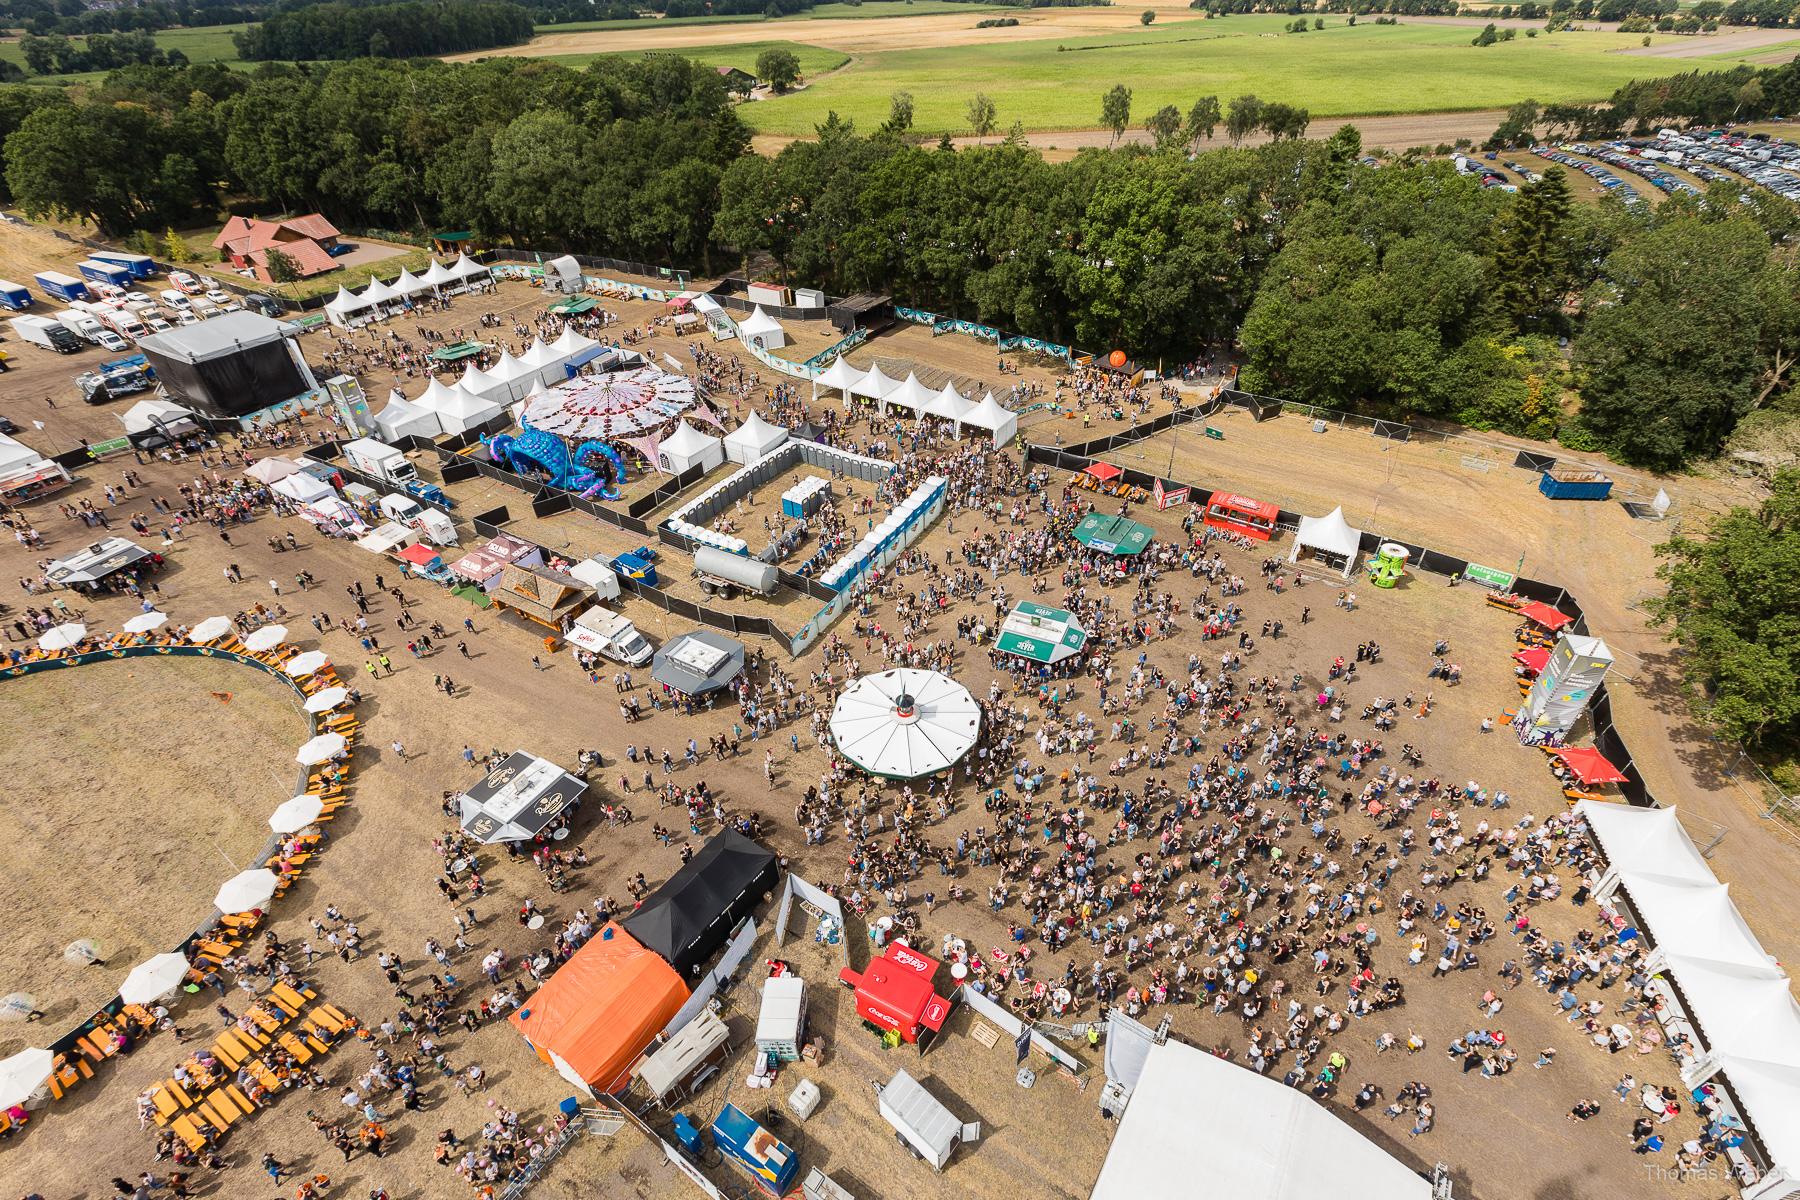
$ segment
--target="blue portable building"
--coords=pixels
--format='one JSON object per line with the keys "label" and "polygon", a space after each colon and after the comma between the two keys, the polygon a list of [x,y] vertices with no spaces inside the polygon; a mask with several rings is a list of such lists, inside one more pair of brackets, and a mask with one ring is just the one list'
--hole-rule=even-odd
{"label": "blue portable building", "polygon": [[722,1155],[744,1171],[761,1191],[776,1197],[786,1196],[797,1177],[800,1164],[796,1153],[736,1106],[727,1103],[711,1126],[715,1145]]}

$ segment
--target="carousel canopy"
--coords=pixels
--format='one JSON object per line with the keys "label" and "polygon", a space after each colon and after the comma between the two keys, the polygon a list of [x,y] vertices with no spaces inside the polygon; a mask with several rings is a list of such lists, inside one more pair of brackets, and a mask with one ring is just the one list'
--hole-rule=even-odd
{"label": "carousel canopy", "polygon": [[532,427],[574,441],[630,435],[658,427],[695,405],[695,387],[689,378],[654,367],[576,378],[549,388],[527,402],[523,420]]}
{"label": "carousel canopy", "polygon": [[968,689],[944,675],[928,671],[900,668],[860,678],[840,692],[829,724],[837,748],[865,771],[890,778],[910,779],[950,768],[972,748],[980,731],[980,709]]}
{"label": "carousel canopy", "polygon": [[524,751],[515,751],[462,794],[459,801],[462,827],[483,844],[529,840],[579,799],[587,785],[551,762]]}

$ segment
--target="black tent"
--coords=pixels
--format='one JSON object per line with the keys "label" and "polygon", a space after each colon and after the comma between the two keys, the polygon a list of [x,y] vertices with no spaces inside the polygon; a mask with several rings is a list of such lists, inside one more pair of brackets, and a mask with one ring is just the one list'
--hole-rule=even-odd
{"label": "black tent", "polygon": [[777,856],[751,840],[729,829],[712,838],[689,862],[645,900],[641,908],[622,923],[635,939],[664,958],[685,978],[690,978],[728,941],[735,926],[778,881]]}

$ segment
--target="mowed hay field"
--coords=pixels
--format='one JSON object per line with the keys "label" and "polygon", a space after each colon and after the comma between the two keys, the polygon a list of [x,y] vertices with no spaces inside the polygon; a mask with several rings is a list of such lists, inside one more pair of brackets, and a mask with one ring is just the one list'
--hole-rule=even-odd
{"label": "mowed hay field", "polygon": [[[251,861],[269,836],[267,816],[292,794],[298,771],[293,752],[308,736],[306,722],[288,688],[251,668],[224,662],[172,657],[100,663],[0,682],[7,718],[0,732],[0,753],[11,766],[8,802],[0,807],[0,910],[9,914],[9,934],[0,947],[0,993],[30,992],[46,1015],[42,1026],[0,1025],[0,1057],[55,1036],[113,996],[125,974],[141,960],[173,948],[210,915],[217,886]],[[79,937],[98,940],[106,965],[76,965],[63,958],[63,949]]]}
{"label": "mowed hay field", "polygon": [[[915,99],[915,128],[922,133],[967,132],[967,101],[980,91],[994,98],[1001,130],[1020,120],[1028,130],[1097,127],[1102,95],[1116,83],[1131,87],[1134,125],[1166,103],[1185,109],[1202,93],[1228,98],[1245,93],[1306,108],[1314,118],[1498,108],[1530,97],[1544,103],[1601,100],[1630,79],[1725,67],[1761,56],[1761,49],[1682,58],[1623,54],[1642,45],[1642,35],[1569,31],[1475,48],[1470,26],[1409,22],[1387,27],[1328,15],[1326,29],[1294,34],[1281,31],[1293,18],[1276,14],[1173,23],[1165,28],[1055,40],[1043,39],[857,53],[850,65],[791,95],[748,104],[742,114],[759,133],[805,135],[831,110],[867,129],[885,119],[891,94],[907,90]],[[698,47],[681,52],[722,64],[728,47]]]}

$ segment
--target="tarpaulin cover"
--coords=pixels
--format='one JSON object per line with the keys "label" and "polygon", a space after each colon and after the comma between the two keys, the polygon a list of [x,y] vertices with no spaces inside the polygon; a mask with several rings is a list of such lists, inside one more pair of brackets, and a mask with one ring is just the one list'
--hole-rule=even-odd
{"label": "tarpaulin cover", "polygon": [[1520,607],[1518,611],[1527,618],[1553,631],[1571,623],[1571,617],[1541,602],[1533,601]]}
{"label": "tarpaulin cover", "polygon": [[694,973],[726,943],[736,925],[777,882],[778,867],[775,855],[737,832],[728,829],[715,836],[688,863],[646,899],[642,906],[623,923],[632,936],[665,958],[684,978]]}
{"label": "tarpaulin cover", "polygon": [[546,1063],[555,1055],[597,1091],[613,1091],[627,1082],[631,1065],[681,1007],[690,991],[665,961],[636,941],[618,925],[610,924],[557,969],[521,1010],[508,1018]]}
{"label": "tarpaulin cover", "polygon": [[1561,758],[1575,777],[1584,784],[1624,783],[1628,779],[1595,747],[1578,747],[1558,750],[1555,755]]}

